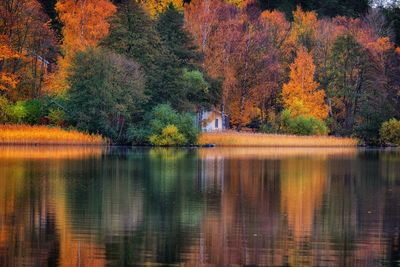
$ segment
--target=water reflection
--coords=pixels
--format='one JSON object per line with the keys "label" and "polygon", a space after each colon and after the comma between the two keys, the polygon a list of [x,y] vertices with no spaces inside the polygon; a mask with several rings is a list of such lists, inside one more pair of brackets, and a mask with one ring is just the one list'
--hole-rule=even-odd
{"label": "water reflection", "polygon": [[400,153],[396,151],[365,151],[353,149],[268,149],[264,148],[166,149],[105,149],[93,147],[82,148],[4,147],[0,149],[0,266],[103,266],[107,265],[120,266],[155,264],[213,265],[218,266],[244,265],[281,266],[395,266],[400,264],[399,240],[400,234]]}

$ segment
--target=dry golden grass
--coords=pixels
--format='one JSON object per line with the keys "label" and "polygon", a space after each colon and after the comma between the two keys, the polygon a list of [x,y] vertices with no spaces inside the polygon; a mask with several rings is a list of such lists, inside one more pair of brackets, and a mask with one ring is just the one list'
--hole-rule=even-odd
{"label": "dry golden grass", "polygon": [[92,135],[73,130],[68,131],[58,127],[37,126],[23,125],[0,125],[0,145],[101,145],[106,144],[106,140],[101,135]]}
{"label": "dry golden grass", "polygon": [[259,147],[353,147],[357,146],[358,140],[351,138],[345,138],[325,136],[302,136],[280,135],[253,133],[241,133],[229,131],[228,132],[208,133],[202,133],[199,138],[198,145],[214,144],[217,146]]}

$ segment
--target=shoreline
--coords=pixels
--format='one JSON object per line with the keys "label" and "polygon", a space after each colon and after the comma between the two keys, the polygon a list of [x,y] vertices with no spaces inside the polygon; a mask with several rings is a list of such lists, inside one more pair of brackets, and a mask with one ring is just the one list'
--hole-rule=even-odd
{"label": "shoreline", "polygon": [[359,141],[358,139],[345,137],[321,136],[304,136],[286,135],[274,134],[252,133],[244,133],[229,131],[228,132],[208,133],[203,133],[199,136],[199,140],[198,142],[200,146],[211,145],[218,147],[322,147],[358,147]]}

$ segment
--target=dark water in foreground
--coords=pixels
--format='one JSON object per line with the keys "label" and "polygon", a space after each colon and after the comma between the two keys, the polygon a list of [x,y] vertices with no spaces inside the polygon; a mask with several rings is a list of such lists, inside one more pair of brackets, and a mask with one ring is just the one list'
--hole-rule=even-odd
{"label": "dark water in foreground", "polygon": [[245,265],[280,266],[400,266],[400,151],[364,151],[353,149],[191,149],[159,149],[103,150],[99,148],[9,148],[0,148],[0,266],[116,266],[151,265],[220,266]]}

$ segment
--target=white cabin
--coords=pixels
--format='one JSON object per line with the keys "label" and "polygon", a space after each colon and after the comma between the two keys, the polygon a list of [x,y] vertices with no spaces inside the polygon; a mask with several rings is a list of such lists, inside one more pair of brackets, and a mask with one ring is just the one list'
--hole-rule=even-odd
{"label": "white cabin", "polygon": [[213,111],[202,111],[198,113],[198,125],[201,131],[204,132],[212,132],[221,131],[226,129],[226,116],[223,116],[222,113],[216,110],[211,110]]}

